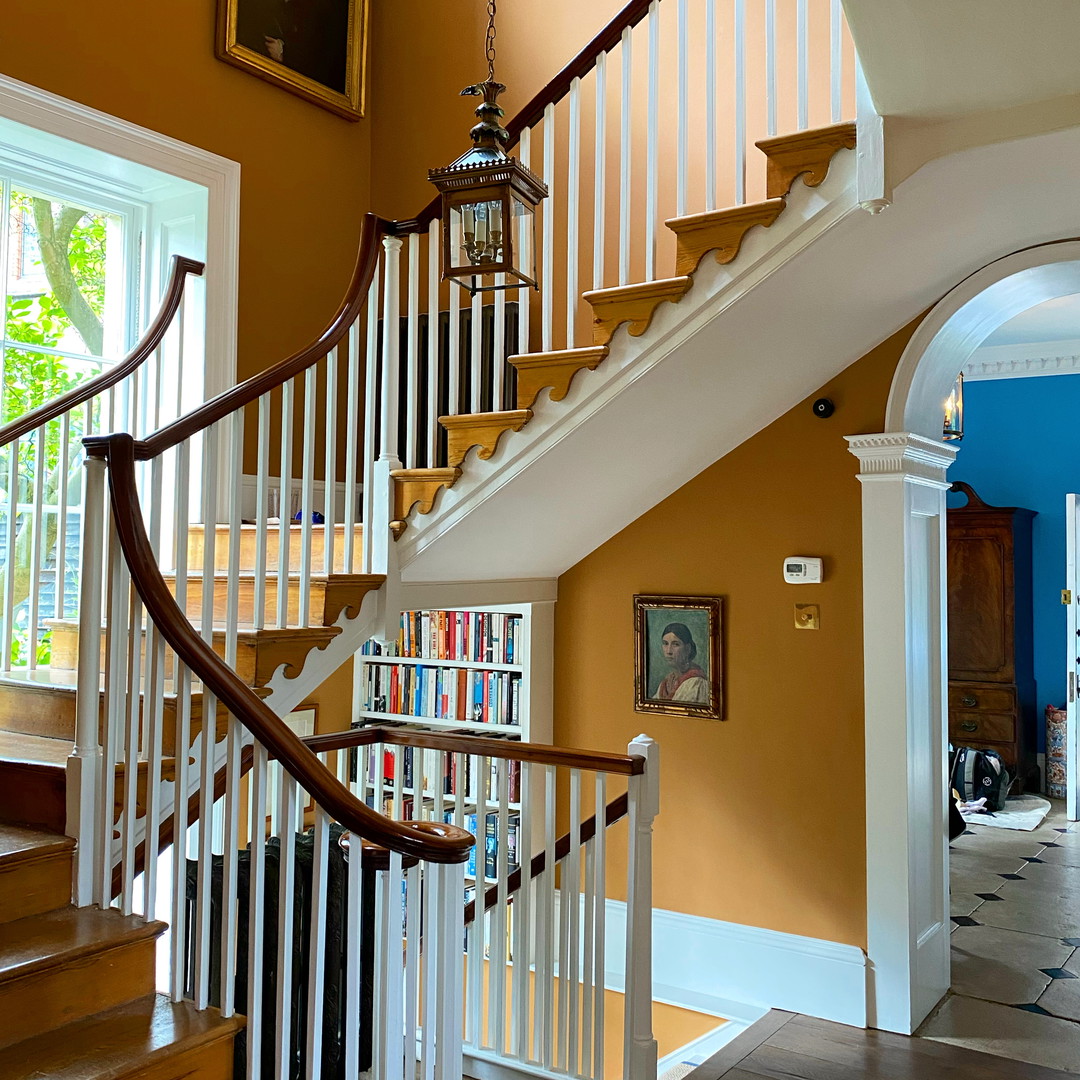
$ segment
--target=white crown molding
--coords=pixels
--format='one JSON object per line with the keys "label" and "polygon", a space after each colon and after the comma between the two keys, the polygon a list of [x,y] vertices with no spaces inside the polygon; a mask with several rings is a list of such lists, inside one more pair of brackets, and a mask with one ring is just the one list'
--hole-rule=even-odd
{"label": "white crown molding", "polygon": [[1049,342],[979,347],[973,352],[963,369],[965,381],[983,381],[1080,373],[1080,338]]}

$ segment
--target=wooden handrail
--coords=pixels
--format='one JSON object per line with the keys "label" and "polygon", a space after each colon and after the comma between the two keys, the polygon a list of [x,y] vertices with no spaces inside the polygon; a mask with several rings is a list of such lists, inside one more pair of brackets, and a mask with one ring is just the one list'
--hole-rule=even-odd
{"label": "wooden handrail", "polygon": [[[510,150],[517,144],[523,131],[535,124],[542,118],[547,105],[555,103],[567,94],[574,79],[584,77],[595,65],[600,54],[609,50],[617,44],[624,30],[634,27],[646,16],[651,0],[630,0],[627,4],[601,29],[587,45],[552,78],[505,126],[509,137],[504,148]],[[393,222],[391,228],[395,236],[427,229],[431,221],[440,216],[440,197],[436,196],[416,217]]]}
{"label": "wooden handrail", "polygon": [[110,499],[118,538],[135,586],[153,622],[174,652],[322,807],[351,832],[397,852],[437,863],[466,862],[474,841],[471,834],[451,826],[439,826],[438,834],[431,835],[430,823],[406,823],[389,820],[357,799],[212,649],[194,630],[162,578],[144,527],[135,480],[135,442],[128,433],[90,437],[83,441],[89,457],[104,458],[108,467]]}
{"label": "wooden handrail", "polygon": [[[605,809],[604,827],[609,828],[628,814],[628,795],[624,793],[610,802]],[[583,844],[595,837],[597,829],[597,819],[596,814],[580,824],[579,843]],[[571,843],[571,835],[568,831],[555,842],[554,858],[557,863],[569,854]],[[546,868],[546,852],[540,852],[530,861],[530,880],[539,876]],[[485,890],[483,896],[483,910],[487,911],[498,903],[500,889],[498,885],[492,885]],[[522,873],[520,867],[507,877],[506,892],[508,896],[520,890],[522,886]],[[465,905],[464,920],[466,926],[476,919],[476,900]]]}
{"label": "wooden handrail", "polygon": [[203,262],[173,254],[169,277],[157,312],[139,341],[122,360],[109,370],[24,414],[16,420],[0,428],[0,446],[6,445],[82,404],[118,383],[138,368],[157,348],[169,327],[179,307],[188,274],[201,276],[206,268]]}
{"label": "wooden handrail", "polygon": [[546,744],[487,738],[470,734],[459,734],[383,726],[373,726],[306,737],[303,741],[313,752],[318,753],[381,742],[389,744],[433,749],[622,775],[637,775],[644,772],[646,759],[636,756],[618,755],[583,749],[559,747]]}
{"label": "wooden handrail", "polygon": [[150,460],[234,412],[257,400],[264,394],[283,384],[320,360],[343,339],[366,302],[368,290],[378,265],[380,236],[394,231],[392,224],[369,212],[363,219],[358,255],[346,293],[337,311],[325,328],[313,342],[284,360],[223,392],[201,406],[137,443],[135,447],[136,460]]}

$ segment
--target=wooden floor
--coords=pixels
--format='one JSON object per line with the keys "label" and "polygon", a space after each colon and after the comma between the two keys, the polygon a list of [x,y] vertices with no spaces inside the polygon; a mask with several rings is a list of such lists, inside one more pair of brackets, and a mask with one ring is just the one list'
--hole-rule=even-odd
{"label": "wooden floor", "polygon": [[880,1080],[1076,1080],[1076,1075],[973,1051],[925,1039],[845,1026],[777,1010],[772,1011],[691,1073],[688,1080]]}

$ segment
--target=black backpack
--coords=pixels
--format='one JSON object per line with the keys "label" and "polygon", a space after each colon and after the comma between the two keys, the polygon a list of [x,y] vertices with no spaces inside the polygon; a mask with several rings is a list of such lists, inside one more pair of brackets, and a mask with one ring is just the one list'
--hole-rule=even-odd
{"label": "black backpack", "polygon": [[987,809],[994,812],[1004,810],[1006,798],[1012,783],[1012,778],[999,754],[992,750],[961,746],[957,749],[951,773],[951,784],[964,802],[973,802],[985,797]]}

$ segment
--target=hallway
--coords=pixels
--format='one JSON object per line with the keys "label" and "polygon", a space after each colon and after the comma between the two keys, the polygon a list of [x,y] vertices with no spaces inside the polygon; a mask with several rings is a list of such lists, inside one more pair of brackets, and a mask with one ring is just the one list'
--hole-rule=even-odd
{"label": "hallway", "polygon": [[1080,1074],[1080,886],[1080,824],[1065,819],[1064,804],[1058,800],[1040,826],[1031,833],[971,824],[950,849],[952,937],[952,992],[919,1031],[923,1037]]}

